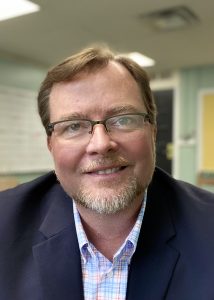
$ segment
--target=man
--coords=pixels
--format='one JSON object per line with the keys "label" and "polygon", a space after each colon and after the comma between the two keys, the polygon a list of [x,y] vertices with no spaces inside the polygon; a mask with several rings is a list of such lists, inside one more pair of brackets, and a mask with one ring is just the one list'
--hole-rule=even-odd
{"label": "man", "polygon": [[55,165],[55,171],[31,182],[1,193],[0,198],[0,241],[0,300],[42,300],[84,300],[125,300],[163,300],[214,300],[214,240],[213,236],[214,220],[214,195],[183,182],[177,181],[155,166],[156,109],[145,71],[132,61],[122,56],[115,55],[108,49],[96,47],[87,49],[70,57],[49,71],[39,91],[38,102],[40,116],[47,133],[47,143]]}

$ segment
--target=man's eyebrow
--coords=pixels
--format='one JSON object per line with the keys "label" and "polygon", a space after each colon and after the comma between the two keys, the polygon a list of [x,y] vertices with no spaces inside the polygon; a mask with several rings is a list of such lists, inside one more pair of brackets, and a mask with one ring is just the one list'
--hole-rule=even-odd
{"label": "man's eyebrow", "polygon": [[[139,109],[138,109],[132,105],[124,105],[120,106],[117,106],[109,108],[105,113],[106,117],[112,116],[120,114],[131,113],[139,112]],[[86,114],[84,114],[79,112],[76,112],[61,116],[60,120],[57,121],[61,121],[73,119],[89,119]]]}
{"label": "man's eyebrow", "polygon": [[83,113],[78,113],[76,112],[71,114],[65,115],[64,115],[59,119],[63,121],[63,120],[78,119],[84,119],[86,118],[85,115],[81,114]]}
{"label": "man's eyebrow", "polygon": [[127,113],[132,113],[139,112],[139,109],[137,108],[132,105],[125,105],[121,106],[113,107],[109,109],[108,108],[107,115],[113,115]]}

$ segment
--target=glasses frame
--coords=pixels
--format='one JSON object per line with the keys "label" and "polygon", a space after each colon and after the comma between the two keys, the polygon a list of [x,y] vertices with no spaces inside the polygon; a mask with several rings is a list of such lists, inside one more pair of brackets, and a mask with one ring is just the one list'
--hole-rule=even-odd
{"label": "glasses frame", "polygon": [[83,121],[88,121],[91,125],[91,129],[89,132],[89,134],[92,134],[93,132],[94,126],[98,124],[102,124],[105,128],[106,132],[109,132],[108,127],[107,129],[106,123],[109,119],[122,116],[132,115],[136,115],[143,116],[144,118],[144,122],[147,121],[151,123],[151,122],[150,118],[148,114],[143,112],[138,112],[140,113],[127,113],[116,115],[114,115],[110,117],[106,118],[103,120],[92,120],[84,118],[70,118],[58,121],[53,122],[48,124],[47,128],[47,132],[48,132],[50,136],[54,131],[54,126],[57,124],[65,122],[78,120]]}

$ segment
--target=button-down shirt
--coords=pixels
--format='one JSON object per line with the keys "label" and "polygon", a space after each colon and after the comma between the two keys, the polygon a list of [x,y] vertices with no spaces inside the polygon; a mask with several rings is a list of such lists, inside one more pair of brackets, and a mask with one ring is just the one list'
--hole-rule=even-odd
{"label": "button-down shirt", "polygon": [[74,213],[74,217],[81,257],[82,271],[84,291],[84,300],[126,300],[126,293],[129,267],[131,259],[136,249],[138,239],[144,214],[146,202],[146,192],[145,194],[144,200],[135,224],[133,228],[118,251],[114,254],[112,263],[105,256],[96,249],[93,244],[88,241],[86,234],[83,228],[77,208],[73,200]]}

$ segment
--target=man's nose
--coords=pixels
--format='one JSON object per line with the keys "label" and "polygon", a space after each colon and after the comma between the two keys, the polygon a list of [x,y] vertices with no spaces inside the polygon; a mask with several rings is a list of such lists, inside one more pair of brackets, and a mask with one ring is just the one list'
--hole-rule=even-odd
{"label": "man's nose", "polygon": [[118,145],[116,141],[112,139],[111,135],[107,132],[105,126],[102,124],[97,124],[93,127],[93,131],[91,135],[90,140],[86,148],[86,152],[89,154],[105,154],[110,151],[116,151],[118,147]]}

